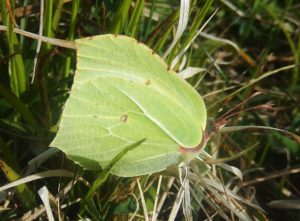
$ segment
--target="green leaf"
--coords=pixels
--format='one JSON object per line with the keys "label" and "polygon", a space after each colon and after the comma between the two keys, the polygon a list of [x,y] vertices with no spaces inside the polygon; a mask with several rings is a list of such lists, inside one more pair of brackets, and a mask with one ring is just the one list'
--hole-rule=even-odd
{"label": "green leaf", "polygon": [[110,172],[119,176],[136,176],[161,171],[182,161],[180,147],[192,148],[200,144],[206,124],[206,108],[200,95],[185,81],[177,76],[175,72],[169,69],[163,60],[145,45],[138,42],[134,39],[125,36],[107,35],[103,35],[77,40],[77,68],[70,96],[66,103],[58,133],[51,146],[57,147],[66,153],[69,158],[88,169],[97,169],[104,168],[108,165],[115,155],[119,153],[127,146],[145,138],[145,142],[129,152],[113,166]]}

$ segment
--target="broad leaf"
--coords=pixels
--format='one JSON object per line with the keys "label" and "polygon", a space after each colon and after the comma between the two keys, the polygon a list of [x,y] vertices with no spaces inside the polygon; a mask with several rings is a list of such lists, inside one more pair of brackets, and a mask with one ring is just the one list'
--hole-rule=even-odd
{"label": "broad leaf", "polygon": [[102,35],[83,39],[77,40],[77,68],[71,92],[64,109],[58,133],[51,146],[57,147],[66,153],[69,158],[88,169],[94,169],[105,168],[114,157],[127,146],[142,139],[147,139],[142,144],[129,152],[118,161],[110,172],[119,176],[133,176],[142,175],[164,170],[169,166],[182,162],[182,152],[179,147],[192,148],[200,144],[206,123],[206,109],[203,101],[199,94],[186,82],[177,76],[175,72],[169,69],[164,61],[148,47],[129,37],[112,35]]}

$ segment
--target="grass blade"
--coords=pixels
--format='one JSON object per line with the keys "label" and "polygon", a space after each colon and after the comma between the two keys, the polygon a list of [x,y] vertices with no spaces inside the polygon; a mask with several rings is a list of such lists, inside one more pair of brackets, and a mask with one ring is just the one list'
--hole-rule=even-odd
{"label": "grass blade", "polygon": [[14,28],[12,19],[8,10],[14,10],[14,4],[9,5],[12,7],[8,8],[7,9],[6,2],[7,1],[1,1],[0,4],[0,11],[2,16],[3,22],[7,27],[7,36],[9,51],[10,55],[15,55],[10,59],[9,66],[10,83],[12,90],[13,93],[18,97],[24,92],[26,91],[27,85],[26,77],[23,60],[22,56],[20,53],[21,49],[20,51],[18,40],[16,35],[13,31]]}
{"label": "grass blade", "polygon": [[[34,201],[33,194],[27,186],[28,185],[22,184],[16,187],[17,194],[24,207],[28,209],[33,207],[35,203]],[[12,182],[18,180],[20,177],[21,176],[4,162],[5,161],[0,160],[0,168],[7,178],[8,180]]]}
{"label": "grass blade", "polygon": [[116,11],[113,12],[112,19],[109,26],[108,25],[109,31],[109,32],[114,34],[118,34],[122,32],[125,24],[127,20],[128,14],[129,9],[132,1],[130,0],[125,0],[121,1],[117,1],[114,3],[116,8]]}
{"label": "grass blade", "polygon": [[32,128],[35,132],[39,134],[40,128],[33,116],[27,107],[18,99],[16,95],[12,93],[8,90],[0,83],[0,94],[7,102],[11,104],[11,106],[15,108],[21,115],[24,119]]}
{"label": "grass blade", "polygon": [[[141,20],[141,16],[143,11],[144,4],[144,0],[137,0],[135,4],[133,12],[128,26],[127,33],[128,36],[135,37],[137,36],[137,32],[139,21]],[[148,18],[151,19],[151,18],[152,17]]]}

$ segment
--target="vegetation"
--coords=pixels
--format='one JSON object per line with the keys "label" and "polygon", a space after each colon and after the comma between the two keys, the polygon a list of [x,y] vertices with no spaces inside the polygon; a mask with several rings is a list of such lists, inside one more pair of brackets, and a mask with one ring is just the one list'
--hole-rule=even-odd
{"label": "vegetation", "polygon": [[[295,0],[235,0],[193,0],[189,1],[161,0],[115,0],[91,1],[69,0],[25,1],[0,0],[1,25],[0,40],[0,169],[0,220],[33,220],[39,218],[43,220],[110,220],[286,220],[299,220],[300,197],[299,186],[300,128],[300,78],[299,73],[300,51],[300,4]],[[206,105],[208,118],[205,134],[205,149],[187,165],[177,165],[162,172],[136,177],[119,177],[110,174],[110,169],[128,150],[115,157],[108,166],[99,171],[85,170],[70,160],[61,152],[49,146],[58,131],[64,105],[69,96],[76,68],[76,51],[73,43],[75,39],[108,33],[127,35],[145,44],[159,54],[178,75],[186,79],[201,95]]]}

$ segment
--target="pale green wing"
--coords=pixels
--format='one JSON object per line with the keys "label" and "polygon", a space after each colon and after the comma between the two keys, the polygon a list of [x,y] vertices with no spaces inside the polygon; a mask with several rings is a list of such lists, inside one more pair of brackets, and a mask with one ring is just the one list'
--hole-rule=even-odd
{"label": "pale green wing", "polygon": [[103,35],[77,40],[77,68],[72,89],[64,109],[59,131],[52,145],[64,151],[69,158],[89,169],[99,169],[99,164],[104,167],[126,146],[139,140],[146,138],[145,142],[125,155],[112,169],[112,173],[121,176],[134,176],[152,173],[163,170],[169,166],[179,163],[181,159],[178,150],[180,146],[190,148],[197,146],[201,141],[206,122],[206,110],[202,99],[196,91],[187,83],[170,70],[161,58],[146,46],[129,37],[109,35]]}

